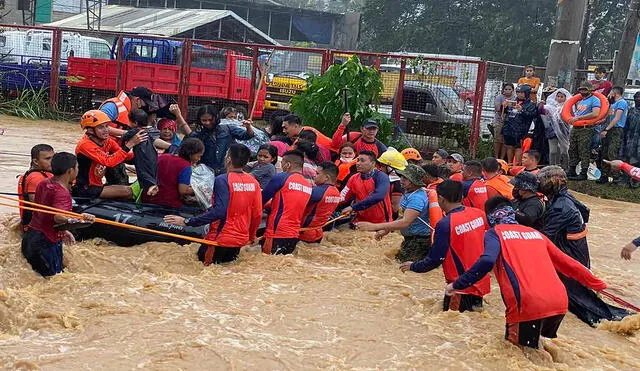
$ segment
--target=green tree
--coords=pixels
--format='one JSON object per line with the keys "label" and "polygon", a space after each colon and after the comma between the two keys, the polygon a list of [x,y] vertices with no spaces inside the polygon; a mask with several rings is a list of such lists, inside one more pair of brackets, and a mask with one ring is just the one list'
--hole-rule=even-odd
{"label": "green tree", "polygon": [[312,126],[331,137],[340,123],[344,110],[343,94],[346,87],[347,91],[348,111],[352,117],[351,129],[359,129],[363,121],[370,118],[377,119],[380,124],[379,139],[385,142],[389,139],[393,124],[383,115],[377,112],[379,97],[383,87],[380,75],[373,69],[363,65],[357,56],[353,56],[344,63],[332,66],[322,75],[311,75],[307,80],[307,90],[293,97],[291,103],[293,112],[298,115],[304,120],[304,124]]}

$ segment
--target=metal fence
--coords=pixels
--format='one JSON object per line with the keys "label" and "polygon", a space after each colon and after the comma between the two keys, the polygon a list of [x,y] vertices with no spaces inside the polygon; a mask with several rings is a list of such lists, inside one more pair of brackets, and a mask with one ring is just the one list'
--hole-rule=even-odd
{"label": "metal fence", "polygon": [[334,64],[340,63],[353,55],[358,55],[362,63],[379,71],[383,85],[379,110],[393,120],[415,147],[426,151],[444,147],[461,147],[474,154],[481,130],[484,103],[487,99],[487,63],[477,59],[460,57],[416,56],[266,45],[232,42],[160,37],[155,36],[28,26],[0,25],[0,85],[3,100],[11,99],[27,89],[46,90],[50,107],[60,111],[79,114],[89,109],[96,108],[105,100],[136,86],[146,86],[168,103],[177,103],[192,121],[199,106],[211,103],[219,108],[231,106],[248,116],[267,119],[275,110],[289,110],[289,99],[306,88],[306,78],[311,74],[322,74]]}

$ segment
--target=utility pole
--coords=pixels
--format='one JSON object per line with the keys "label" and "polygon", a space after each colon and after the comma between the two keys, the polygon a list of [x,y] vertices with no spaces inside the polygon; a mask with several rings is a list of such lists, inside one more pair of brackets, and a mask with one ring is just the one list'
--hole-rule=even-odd
{"label": "utility pole", "polygon": [[632,0],[628,11],[626,20],[617,55],[614,64],[613,78],[612,81],[614,85],[624,86],[629,72],[638,34],[640,31],[640,0]]}
{"label": "utility pole", "polygon": [[587,0],[558,0],[556,28],[551,42],[546,66],[545,83],[547,86],[562,87],[572,91],[573,80],[580,48],[580,42],[582,31],[582,27],[587,7]]}

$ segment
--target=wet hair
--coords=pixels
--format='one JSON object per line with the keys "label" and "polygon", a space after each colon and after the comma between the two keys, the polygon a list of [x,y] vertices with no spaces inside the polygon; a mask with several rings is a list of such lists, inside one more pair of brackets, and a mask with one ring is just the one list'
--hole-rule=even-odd
{"label": "wet hair", "polygon": [[304,154],[298,150],[291,150],[286,152],[282,155],[284,161],[290,162],[293,166],[299,169],[301,169],[304,165]]}
{"label": "wet hair", "polygon": [[532,65],[526,65],[524,68],[525,72],[528,69],[532,69],[535,73],[535,67]]}
{"label": "wet hair", "polygon": [[535,150],[529,150],[523,153],[534,158],[536,162],[539,162],[541,158],[541,154],[539,151]]}
{"label": "wet hair", "polygon": [[290,114],[283,117],[283,122],[285,122],[285,121],[291,124],[301,125],[301,120],[298,116],[293,114]]}
{"label": "wet hair", "polygon": [[605,67],[599,66],[594,69],[594,73],[605,73],[605,74],[607,73],[607,69]]}
{"label": "wet hair", "polygon": [[439,166],[434,164],[426,164],[422,166],[422,167],[425,172],[425,173],[434,178],[438,178],[440,175],[440,173]]}
{"label": "wet hair", "polygon": [[481,176],[482,174],[482,166],[480,162],[475,160],[471,160],[466,162],[465,161],[464,168],[467,169],[472,175],[477,176]]}
{"label": "wet hair", "polygon": [[336,181],[339,171],[338,166],[331,162],[323,162],[319,164],[318,163],[317,167],[323,169],[320,171],[323,171],[332,181]]}
{"label": "wet hair", "polygon": [[624,88],[620,86],[614,86],[613,88],[612,86],[612,91],[616,91],[622,96],[624,92]]}
{"label": "wet hair", "polygon": [[450,177],[452,173],[450,168],[444,164],[440,165],[438,165],[439,175],[441,178],[445,179]]}
{"label": "wet hair", "polygon": [[218,114],[218,110],[215,106],[211,105],[204,105],[200,107],[199,107],[196,114],[197,120],[197,125],[201,125],[201,117],[207,114],[211,115],[213,120],[214,120],[215,124],[218,124],[219,122]]}
{"label": "wet hair", "polygon": [[481,164],[484,171],[491,173],[495,173],[499,171],[501,167],[499,162],[498,162],[496,158],[492,157],[488,157],[481,161]]}
{"label": "wet hair", "polygon": [[514,88],[512,83],[503,83],[501,90],[501,93],[503,93],[505,89],[505,88],[510,87],[511,87],[513,91]]}
{"label": "wet hair", "polygon": [[364,150],[360,152],[359,155],[364,155],[370,158],[371,161],[374,162],[377,160],[377,156],[372,151]]}
{"label": "wet hair", "polygon": [[141,109],[134,109],[130,111],[129,117],[130,121],[136,125],[137,127],[146,126],[148,125],[148,113]]}
{"label": "wet hair", "polygon": [[183,159],[190,162],[191,160],[191,156],[204,151],[204,146],[203,142],[199,139],[195,138],[185,138],[180,145],[178,152],[178,156]]}
{"label": "wet hair", "polygon": [[236,108],[228,106],[221,109],[219,113],[219,118],[222,119],[226,118],[227,116],[228,115],[234,113],[234,114],[238,112],[237,111]]}
{"label": "wet hair", "polygon": [[229,146],[228,153],[231,160],[232,166],[235,168],[244,168],[247,164],[251,156],[251,152],[249,148],[242,144],[238,143],[234,143]]}
{"label": "wet hair", "polygon": [[278,152],[277,148],[273,145],[269,144],[264,144],[259,147],[258,153],[261,150],[267,150],[270,155],[273,159],[271,163],[275,165],[277,163],[278,159]]}
{"label": "wet hair", "polygon": [[51,162],[52,172],[54,176],[61,176],[65,174],[69,169],[74,169],[77,164],[77,160],[76,156],[70,153],[66,152],[59,152],[54,155]]}
{"label": "wet hair", "polygon": [[307,141],[312,143],[316,143],[317,139],[317,136],[315,132],[311,130],[302,130],[298,135],[298,140],[300,140]]}
{"label": "wet hair", "polygon": [[437,194],[442,197],[449,202],[455,203],[456,202],[461,202],[463,198],[463,187],[462,183],[454,180],[448,179],[438,184],[436,188]]}
{"label": "wet hair", "polygon": [[271,135],[278,136],[283,136],[282,124],[284,116],[288,115],[288,112],[283,110],[276,110],[270,115],[269,120],[269,125],[271,128]]}
{"label": "wet hair", "polygon": [[338,154],[340,154],[344,148],[351,148],[357,156],[357,153],[355,145],[351,142],[345,142],[345,143],[341,145],[340,149]]}
{"label": "wet hair", "polygon": [[634,100],[640,98],[640,91],[637,92],[633,94],[635,95],[633,96]]}
{"label": "wet hair", "polygon": [[31,160],[38,159],[41,152],[53,152],[54,148],[50,145],[46,144],[37,144],[31,148]]}
{"label": "wet hair", "polygon": [[485,203],[484,208],[485,214],[488,215],[495,210],[500,207],[505,206],[510,206],[512,205],[511,201],[507,198],[503,196],[499,195],[492,197]]}
{"label": "wet hair", "polygon": [[306,158],[314,162],[317,158],[319,150],[319,147],[314,143],[306,141],[298,141],[295,146],[296,149],[301,152],[306,156]]}

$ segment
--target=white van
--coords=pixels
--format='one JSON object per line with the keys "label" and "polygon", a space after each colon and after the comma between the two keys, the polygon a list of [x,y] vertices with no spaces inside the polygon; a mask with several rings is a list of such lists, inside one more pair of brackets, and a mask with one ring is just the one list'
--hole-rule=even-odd
{"label": "white van", "polygon": [[[51,60],[52,50],[52,32],[43,30],[30,30],[28,31],[8,31],[0,32],[0,63],[25,64],[32,64],[47,63]],[[63,32],[61,50],[61,63],[65,64],[69,56],[104,59],[110,59],[111,55],[111,50],[110,43],[103,39],[99,38],[84,36],[76,33]]]}

